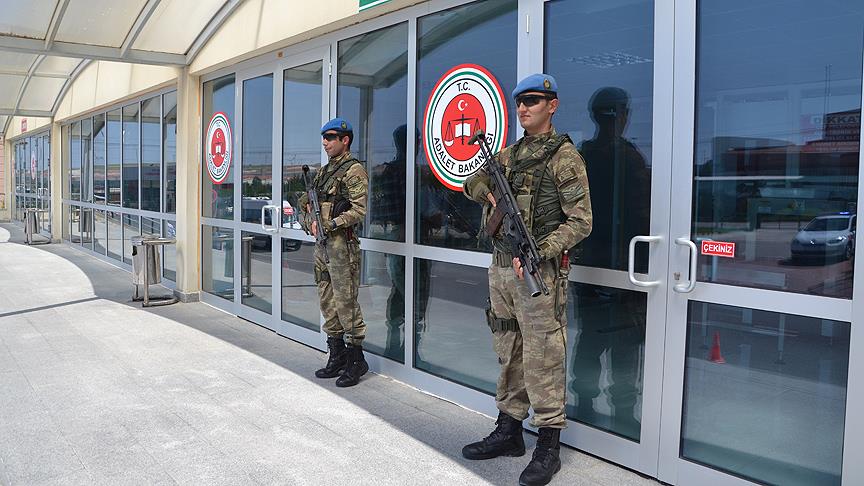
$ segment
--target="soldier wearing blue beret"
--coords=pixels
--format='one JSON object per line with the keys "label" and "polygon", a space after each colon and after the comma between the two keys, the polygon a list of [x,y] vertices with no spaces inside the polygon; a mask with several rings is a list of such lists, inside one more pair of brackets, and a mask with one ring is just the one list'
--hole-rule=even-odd
{"label": "soldier wearing blue beret", "polygon": [[364,166],[349,150],[354,137],[351,123],[341,118],[334,118],[321,127],[322,143],[329,159],[327,165],[318,171],[313,181],[320,203],[323,228],[319,228],[311,212],[305,193],[300,199],[300,207],[303,214],[301,223],[306,231],[314,236],[321,230],[328,235],[326,246],[329,262],[325,262],[322,250],[316,244],[314,273],[320,299],[320,308],[325,321],[322,327],[327,336],[328,360],[325,366],[314,373],[319,378],[337,378],[336,385],[342,387],[354,386],[368,370],[362,347],[366,329],[358,299],[361,253],[357,230],[367,211],[368,176]]}
{"label": "soldier wearing blue beret", "polygon": [[[487,315],[501,369],[497,384],[496,403],[499,413],[496,429],[483,440],[464,446],[463,457],[474,460],[489,459],[501,456],[520,456],[525,454],[522,421],[528,417],[529,407],[534,409],[532,424],[539,429],[539,438],[531,460],[520,476],[520,485],[546,485],[560,469],[560,432],[565,426],[565,369],[567,276],[569,272],[568,251],[589,235],[592,228],[592,213],[585,163],[567,134],[559,135],[552,126],[552,118],[559,106],[557,83],[552,76],[538,72],[520,81],[512,93],[524,135],[514,144],[503,149],[497,156],[505,171],[527,227],[534,237],[543,260],[539,270],[550,292],[533,298],[523,279],[521,264],[499,233],[493,237],[493,262],[489,269],[490,300]],[[490,189],[491,180],[486,170],[482,169],[465,180],[463,188],[466,197],[484,205],[484,221],[497,203]]]}

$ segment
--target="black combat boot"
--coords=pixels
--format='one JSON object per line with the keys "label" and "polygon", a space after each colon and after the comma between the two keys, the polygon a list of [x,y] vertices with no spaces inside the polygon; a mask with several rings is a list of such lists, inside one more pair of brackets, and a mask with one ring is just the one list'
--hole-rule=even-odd
{"label": "black combat boot", "polygon": [[341,387],[349,387],[358,384],[361,376],[368,372],[369,368],[363,354],[362,345],[358,344],[353,345],[349,344],[347,350],[347,366],[336,382],[336,386]]}
{"label": "black combat boot", "polygon": [[522,421],[516,419],[500,411],[496,422],[497,426],[491,434],[482,440],[463,447],[462,453],[465,458],[472,460],[483,460],[503,456],[512,456],[517,457],[525,454],[525,447],[523,435]]}
{"label": "black combat boot", "polygon": [[329,356],[325,367],[320,369],[315,372],[315,376],[319,378],[332,378],[338,376],[345,368],[347,364],[347,350],[342,336],[335,337],[331,336],[327,338],[327,343],[329,350]]}
{"label": "black combat boot", "polygon": [[531,460],[520,476],[519,481],[520,486],[536,486],[545,485],[549,483],[554,475],[561,469],[561,462],[559,457],[560,449],[560,429],[554,428],[540,428],[536,447]]}

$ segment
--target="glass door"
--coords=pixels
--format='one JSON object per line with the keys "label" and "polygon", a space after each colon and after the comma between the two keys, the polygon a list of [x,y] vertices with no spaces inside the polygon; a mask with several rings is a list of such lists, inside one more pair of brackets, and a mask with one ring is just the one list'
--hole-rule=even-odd
{"label": "glass door", "polygon": [[274,191],[278,195],[275,213],[279,228],[274,240],[273,267],[273,281],[280,284],[274,300],[274,316],[278,316],[278,333],[323,350],[324,338],[320,332],[321,316],[319,311],[317,287],[314,276],[314,239],[303,231],[299,222],[300,211],[298,200],[305,188],[302,176],[302,167],[308,164],[312,178],[327,160],[321,141],[320,128],[330,117],[330,70],[329,47],[308,51],[285,59],[278,69],[276,106],[282,131],[275,136],[278,146],[272,170],[281,184]]}
{"label": "glass door", "polygon": [[668,298],[659,479],[674,484],[861,484],[843,473],[854,460],[843,440],[855,434],[846,426],[859,163],[864,5],[840,1],[827,4],[799,1],[783,3],[734,0],[727,2],[675,2],[675,82],[671,227],[667,294]]}
{"label": "glass door", "polygon": [[626,2],[548,0],[543,5],[544,70],[558,79],[560,108],[552,120],[557,131],[568,133],[586,161],[593,215],[593,231],[573,258],[568,297],[568,363],[566,412],[570,423],[561,437],[574,446],[649,475],[656,475],[660,426],[660,413],[669,241],[670,180],[672,141],[672,0],[641,0]]}
{"label": "glass door", "polygon": [[235,253],[234,276],[235,302],[240,302],[239,315],[275,330],[275,324],[272,318],[273,306],[273,274],[272,270],[274,241],[278,243],[274,235],[278,227],[275,197],[273,161],[277,121],[274,117],[275,78],[271,67],[259,68],[237,72],[237,84],[239,105],[237,131],[235,135],[238,169],[235,173],[235,185],[240,189],[234,192],[235,206],[240,208],[239,214],[235,212],[237,227],[234,236]]}

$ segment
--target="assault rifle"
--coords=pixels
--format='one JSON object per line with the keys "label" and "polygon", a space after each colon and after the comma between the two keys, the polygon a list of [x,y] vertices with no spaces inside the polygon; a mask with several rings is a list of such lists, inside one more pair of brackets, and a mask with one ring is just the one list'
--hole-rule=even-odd
{"label": "assault rifle", "polygon": [[469,140],[469,144],[479,143],[485,162],[486,170],[492,182],[492,193],[496,202],[496,206],[492,215],[487,222],[486,231],[490,237],[494,236],[503,225],[503,233],[505,240],[511,245],[511,253],[520,260],[525,276],[525,280],[533,297],[539,296],[541,292],[545,295],[549,295],[549,290],[544,281],[540,272],[539,265],[542,260],[536,242],[525,224],[514,196],[501,164],[492,154],[483,130],[477,130]]}
{"label": "assault rifle", "polygon": [[309,202],[311,205],[317,225],[317,231],[315,236],[316,244],[320,246],[324,262],[329,264],[329,256],[326,249],[327,235],[325,234],[317,192],[309,175],[309,165],[303,165],[302,169],[303,175],[303,179]]}

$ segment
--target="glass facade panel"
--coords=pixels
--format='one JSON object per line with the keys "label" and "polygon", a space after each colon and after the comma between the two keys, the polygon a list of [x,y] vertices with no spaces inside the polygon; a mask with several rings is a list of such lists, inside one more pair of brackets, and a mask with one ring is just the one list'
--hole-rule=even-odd
{"label": "glass facade panel", "polygon": [[107,255],[116,260],[121,260],[122,256],[122,248],[123,244],[121,220],[121,213],[114,211],[107,211],[107,218],[108,223],[107,230]]}
{"label": "glass facade panel", "polygon": [[[71,140],[71,124],[61,128],[61,165],[62,183],[61,192],[62,198],[67,200],[71,198],[71,150],[70,146]],[[23,173],[21,164],[22,160],[16,153],[16,157],[19,163],[17,173],[19,180]],[[17,187],[21,187],[20,181]]]}
{"label": "glass facade panel", "polygon": [[[234,203],[233,199],[234,191],[233,162],[222,183],[214,183],[209,174],[207,169],[207,154],[206,149],[202,154],[202,216],[223,219],[233,219],[233,213]],[[206,141],[207,131],[207,126],[215,113],[220,112],[224,113],[230,125],[234,128],[235,94],[234,76],[230,75],[221,78],[203,83],[203,106],[202,121],[203,127],[202,140]],[[232,132],[232,139],[229,144],[234,152],[233,129]]]}
{"label": "glass facade panel", "polygon": [[[177,254],[176,244],[174,245],[163,245],[163,277],[169,280],[176,282]],[[170,238],[176,238],[176,221],[165,220],[163,223],[163,237]]]}
{"label": "glass facade panel", "polygon": [[78,225],[79,227],[81,244],[86,248],[92,250],[93,248],[94,233],[93,216],[93,212],[92,208],[81,208],[80,212]]}
{"label": "glass facade panel", "polygon": [[70,240],[72,243],[79,244],[81,243],[81,211],[80,206],[74,205],[70,207]]}
{"label": "glass facade panel", "polygon": [[493,348],[491,332],[487,324],[485,311],[488,297],[488,269],[420,259],[414,259],[414,326],[415,330],[414,353],[414,366],[419,369],[487,393],[494,394],[499,371],[498,360]]}
{"label": "glass facade panel", "polygon": [[[465,63],[479,64],[492,73],[498,81],[507,97],[506,102],[509,114],[507,144],[522,136],[517,130],[515,110],[509,96],[516,84],[518,23],[516,1],[503,1],[477,2],[419,18],[417,24],[417,46],[416,127],[424,127],[424,110],[433,88],[441,76],[455,66]],[[481,206],[467,199],[462,193],[448,189],[437,180],[430,168],[426,155],[421,151],[416,155],[415,198],[415,241],[421,244],[451,248],[489,251],[490,247],[486,242],[478,242],[477,236],[480,226]]]}
{"label": "glass facade panel", "polygon": [[302,178],[302,165],[310,166],[310,178],[314,176],[320,166],[323,150],[320,129],[324,122],[319,117],[323,106],[322,89],[323,62],[317,61],[308,64],[288,69],[283,72],[283,109],[282,113],[283,129],[282,177],[283,193],[283,227],[299,229],[297,202],[305,187]]}
{"label": "glass facade panel", "polygon": [[161,97],[157,96],[143,101],[141,107],[141,209],[160,212],[160,201],[161,197],[160,184],[161,177],[160,166],[162,132],[160,123],[161,119],[160,106]]}
{"label": "glass facade panel", "polygon": [[697,23],[696,135],[695,139],[692,232],[698,244],[706,240],[735,243],[734,258],[699,256],[698,279],[703,281],[846,298],[852,295],[852,256],[855,250],[854,215],[857,209],[862,69],[862,36],[864,32],[864,6],[859,2],[833,2],[829,5],[799,0],[784,3],[781,15],[776,4],[736,0],[721,3],[700,2]]}
{"label": "glass facade panel", "polygon": [[123,107],[122,112],[123,119],[122,124],[122,187],[123,207],[139,209],[139,180],[140,176],[139,161],[140,139],[139,114],[139,105],[137,103]]}
{"label": "glass facade panel", "polygon": [[162,96],[163,113],[162,134],[162,145],[165,201],[164,202],[164,212],[169,213],[176,213],[177,144],[176,143],[177,121],[177,94],[175,90]]}
{"label": "glass facade panel", "polygon": [[107,113],[107,171],[106,175],[107,181],[107,189],[108,193],[107,198],[108,204],[115,205],[120,205],[121,199],[121,178],[122,160],[121,156],[122,140],[122,119],[121,110],[117,109]]}
{"label": "glass facade panel", "polygon": [[81,199],[84,202],[93,202],[92,171],[92,130],[93,128],[92,119],[88,118],[81,121]]}
{"label": "glass facade panel", "polygon": [[[71,126],[70,161],[70,170],[71,180],[70,185],[71,191],[70,198],[76,201],[80,201],[81,195],[81,122],[74,122]],[[25,177],[25,188],[29,187],[29,178]],[[27,153],[28,158],[24,159],[29,161],[29,153]]]}
{"label": "glass facade panel", "polygon": [[338,63],[337,114],[353,123],[355,137],[350,150],[364,163],[370,178],[368,209],[366,221],[360,234],[365,237],[405,242],[406,156],[407,64],[408,23],[402,24],[368,33],[338,42]]}
{"label": "glass facade panel", "polygon": [[272,312],[273,289],[272,280],[272,239],[271,235],[265,235],[249,232],[241,232],[242,249],[241,272],[241,302],[246,305],[259,310],[268,314]]}
{"label": "glass facade panel", "polygon": [[319,299],[314,276],[314,243],[291,239],[282,239],[281,248],[282,252],[281,259],[282,269],[281,284],[282,300],[281,319],[317,332],[320,328],[321,318],[319,308]]}
{"label": "glass facade panel", "polygon": [[99,254],[106,255],[107,249],[107,228],[106,215],[104,210],[97,210],[94,211],[94,234],[95,238],[94,245],[94,251]]}
{"label": "glass facade panel", "polygon": [[138,215],[122,214],[123,228],[123,261],[126,263],[131,265],[132,246],[131,239],[134,236],[139,236],[141,233],[140,220]]}
{"label": "glass facade panel", "polygon": [[[633,236],[649,234],[651,191],[651,163],[653,100],[653,19],[654,2],[650,0],[616,3],[594,0],[576,2],[557,0],[545,3],[545,71],[557,79],[561,103],[553,121],[558,133],[568,133],[586,161],[593,215],[593,232],[581,245],[580,265],[620,270],[627,270],[629,243]],[[636,247],[635,270],[645,274],[648,270],[648,245],[641,244]]]}
{"label": "glass facade panel", "polygon": [[235,232],[231,229],[202,225],[202,290],[230,301],[234,300],[233,262],[234,254],[233,247],[234,243],[233,236]]}
{"label": "glass facade panel", "polygon": [[106,114],[99,114],[93,117],[93,201],[98,204],[105,204],[106,200],[106,124]]}
{"label": "glass facade panel", "polygon": [[243,81],[243,99],[242,117],[243,121],[241,169],[242,179],[241,221],[261,224],[261,211],[263,206],[272,204],[273,175],[272,164],[273,120],[273,75],[267,75]]}
{"label": "glass facade panel", "polygon": [[568,305],[568,363],[566,411],[569,418],[636,441],[640,440],[641,424],[642,380],[646,327],[647,293],[570,282]]}
{"label": "glass facade panel", "polygon": [[367,330],[363,344],[364,350],[404,363],[405,283],[405,256],[363,250],[361,260],[362,268],[359,295],[359,300]]}
{"label": "glass facade panel", "polygon": [[790,485],[840,485],[841,481],[850,327],[849,323],[691,301],[689,309],[681,443],[682,457],[762,483]]}

